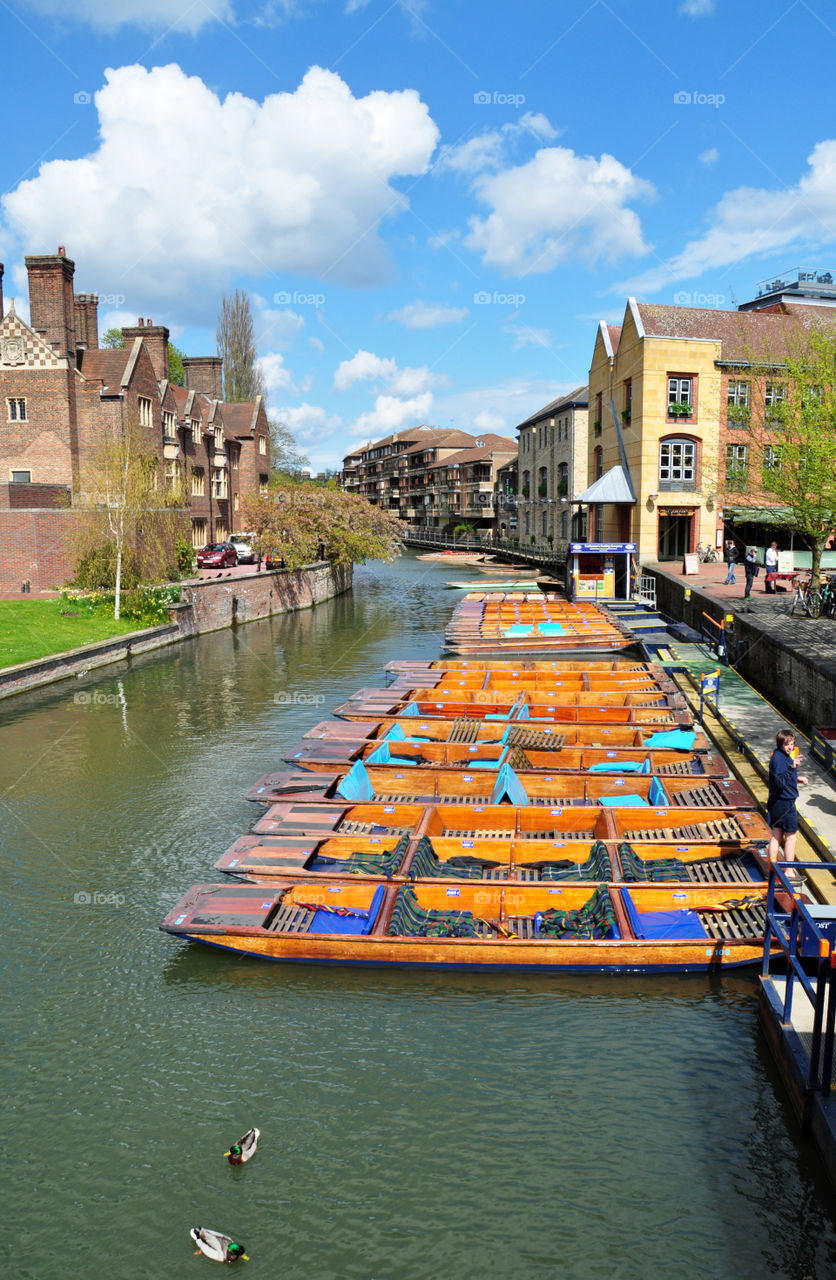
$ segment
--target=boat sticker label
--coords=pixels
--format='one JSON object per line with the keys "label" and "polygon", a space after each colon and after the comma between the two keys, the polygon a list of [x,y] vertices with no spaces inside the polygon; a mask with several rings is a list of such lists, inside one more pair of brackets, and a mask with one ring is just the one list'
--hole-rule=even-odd
{"label": "boat sticker label", "polygon": [[474,806],[472,811],[475,812],[484,812],[484,806]]}
{"label": "boat sticker label", "polygon": [[474,848],[474,840],[461,840],[461,848]]}
{"label": "boat sticker label", "polygon": [[616,786],[625,786],[625,780],[619,779],[613,780],[611,785]]}
{"label": "boat sticker label", "polygon": [[369,843],[381,843],[381,837],[371,836],[373,837],[369,837]]}
{"label": "boat sticker label", "polygon": [[714,949],[706,948],[706,956],[710,957],[713,956],[726,956],[731,954],[730,948],[718,948]]}
{"label": "boat sticker label", "polygon": [[606,756],[607,754],[607,758],[616,758],[617,754],[615,751],[607,751]]}
{"label": "boat sticker label", "polygon": [[553,808],[549,811],[551,816],[561,816],[563,812],[563,808]]}
{"label": "boat sticker label", "polygon": [[229,865],[231,866],[235,866],[238,861],[237,857],[236,859],[231,860],[230,864]]}
{"label": "boat sticker label", "polygon": [[566,847],[565,842],[552,842],[550,847],[557,848],[562,848]]}
{"label": "boat sticker label", "polygon": [[446,897],[460,897],[460,889],[448,887],[446,890]]}
{"label": "boat sticker label", "polygon": [[465,781],[469,781],[467,782],[473,781],[474,775],[463,775],[462,780]]}
{"label": "boat sticker label", "polygon": [[177,925],[181,924],[186,918],[186,914],[181,914],[174,922],[174,924]]}
{"label": "boat sticker label", "polygon": [[406,775],[402,773],[397,773],[392,776],[397,779],[403,779]]}
{"label": "boat sticker label", "polygon": [[384,810],[383,808],[384,813],[395,813],[395,805],[384,805]]}
{"label": "boat sticker label", "polygon": [[655,816],[668,816],[668,810],[655,810]]}
{"label": "boat sticker label", "polygon": [[687,901],[688,893],[680,892],[674,892],[672,896],[675,901]]}
{"label": "boat sticker label", "polygon": [[469,745],[468,747],[468,751],[472,753],[474,753],[478,751],[478,745]]}
{"label": "boat sticker label", "polygon": [[557,895],[562,894],[563,890],[558,888],[550,888],[548,891],[549,895]]}
{"label": "boat sticker label", "polygon": [[419,727],[422,729],[428,729],[429,727],[427,723],[422,723]]}
{"label": "boat sticker label", "polygon": [[543,776],[543,781],[550,782],[554,781],[555,779],[553,775]]}
{"label": "boat sticker label", "polygon": [[339,894],[342,891],[340,886],[328,886],[327,892]]}
{"label": "boat sticker label", "polygon": [[681,853],[686,853],[690,852],[690,846],[676,846],[676,852]]}
{"label": "boat sticker label", "polygon": [[261,909],[266,909],[270,908],[273,904],[273,899],[261,903]]}

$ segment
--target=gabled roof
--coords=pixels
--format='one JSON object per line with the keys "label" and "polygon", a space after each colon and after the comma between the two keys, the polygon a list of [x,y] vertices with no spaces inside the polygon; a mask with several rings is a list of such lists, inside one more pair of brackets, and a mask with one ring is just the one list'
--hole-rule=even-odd
{"label": "gabled roof", "polygon": [[113,387],[126,386],[129,380],[128,365],[132,369],[135,362],[132,358],[135,344],[133,343],[128,347],[105,349],[89,349],[84,351],[81,363],[81,372],[86,381],[100,380],[104,386]]}
{"label": "gabled roof", "polygon": [[539,423],[543,418],[550,417],[563,410],[574,406],[583,407],[588,406],[588,384],[576,388],[572,391],[554,400],[519,424],[517,430]]}
{"label": "gabled roof", "polygon": [[610,469],[590,486],[584,493],[575,498],[573,502],[581,502],[585,504],[632,504],[636,503],[636,497],[628,474],[622,466],[616,466]]}
{"label": "gabled roof", "polygon": [[474,445],[458,451],[441,460],[439,466],[444,467],[470,463],[489,461],[494,453],[517,455],[517,444],[516,440],[491,434],[492,435],[478,438],[483,442],[479,445]]}

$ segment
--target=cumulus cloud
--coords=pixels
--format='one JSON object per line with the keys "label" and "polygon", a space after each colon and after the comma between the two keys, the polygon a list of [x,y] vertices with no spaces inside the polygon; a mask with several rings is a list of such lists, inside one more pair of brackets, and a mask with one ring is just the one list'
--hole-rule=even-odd
{"label": "cumulus cloud", "polygon": [[518,319],[513,319],[502,326],[502,332],[514,336],[513,350],[519,350],[527,346],[532,346],[552,349],[552,339],[550,331],[545,328],[536,328],[528,325]]}
{"label": "cumulus cloud", "polygon": [[719,157],[719,151],[715,146],[699,154],[698,159],[699,162],[707,166],[713,165]]}
{"label": "cumulus cloud", "polygon": [[527,112],[517,121],[506,123],[498,129],[486,131],[458,145],[449,145],[441,148],[435,167],[437,172],[447,170],[466,175],[471,175],[493,168],[499,168],[505,160],[510,145],[524,137],[534,137],[540,141],[552,141],[559,133],[544,114]]}
{"label": "cumulus cloud", "polygon": [[683,2],[679,7],[679,12],[691,18],[709,16],[715,12],[716,5],[714,0],[683,0]]}
{"label": "cumulus cloud", "polygon": [[434,328],[443,324],[459,322],[468,315],[468,309],[451,307],[441,303],[429,303],[420,299],[390,313],[386,318],[399,323],[411,330]]}
{"label": "cumulus cloud", "polygon": [[284,356],[278,352],[269,352],[259,358],[257,362],[263,375],[265,392],[268,401],[273,401],[277,394],[297,391],[291,372],[284,363]]}
{"label": "cumulus cloud", "polygon": [[808,158],[808,169],[794,186],[781,191],[743,187],[728,192],[709,215],[709,227],[705,234],[687,243],[681,252],[641,276],[615,286],[620,292],[651,293],[674,281],[700,277],[706,272],[753,257],[782,252],[791,248],[810,249],[832,244],[836,238],[836,140],[826,140],[817,144]]}
{"label": "cumulus cloud", "polygon": [[212,0],[211,4],[203,0],[77,0],[69,7],[65,0],[24,0],[27,8],[45,17],[58,17],[63,21],[73,19],[106,31],[113,31],[124,25],[134,25],[149,29],[164,28],[193,34],[206,25],[219,22],[232,22],[235,18],[233,8],[229,0]]}
{"label": "cumulus cloud", "polygon": [[106,71],[106,86],[94,95],[101,137],[97,150],[80,160],[52,160],[2,199],[6,228],[37,251],[62,242],[83,268],[85,287],[122,293],[146,307],[163,300],[193,314],[238,274],[301,273],[354,285],[369,285],[387,278],[390,260],[379,234],[380,221],[407,206],[392,180],[426,171],[439,133],[416,91],[373,92],[357,99],[337,74],[314,66],[294,92],[269,95],[261,104],[236,92],[221,100],[198,76],[187,76],[177,64],[147,69],[134,65]]}
{"label": "cumulus cloud", "polygon": [[435,385],[442,385],[447,381],[443,376],[432,374],[426,366],[398,368],[395,360],[390,357],[382,357],[361,349],[350,359],[340,363],[334,375],[334,390],[342,392],[349,390],[357,381],[372,381],[386,384],[388,390],[397,395],[413,396]]}
{"label": "cumulus cloud", "polygon": [[639,219],[627,202],[652,197],[654,188],[606,153],[599,158],[577,156],[570,148],[541,148],[529,162],[494,174],[478,176],[473,187],[481,201],[491,209],[487,217],[472,217],[464,244],[482,255],[484,263],[511,275],[548,271],[563,262],[580,258],[589,264],[646,253]]}
{"label": "cumulus cloud", "polygon": [[354,422],[354,435],[360,438],[382,436],[395,431],[407,424],[411,426],[418,425],[426,420],[433,402],[432,392],[425,392],[408,399],[402,399],[391,395],[381,394],[376,397],[374,408],[360,415]]}

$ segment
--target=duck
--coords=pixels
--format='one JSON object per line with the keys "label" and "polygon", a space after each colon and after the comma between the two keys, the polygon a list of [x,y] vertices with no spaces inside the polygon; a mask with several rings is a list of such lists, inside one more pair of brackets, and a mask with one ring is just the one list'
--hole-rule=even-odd
{"label": "duck", "polygon": [[260,1132],[258,1128],[253,1127],[242,1136],[237,1143],[233,1145],[224,1154],[231,1165],[239,1165],[247,1162],[256,1153]]}
{"label": "duck", "polygon": [[190,1229],[190,1236],[198,1246],[198,1251],[214,1261],[231,1263],[240,1259],[249,1260],[245,1250],[245,1245],[235,1242],[230,1236],[199,1226]]}

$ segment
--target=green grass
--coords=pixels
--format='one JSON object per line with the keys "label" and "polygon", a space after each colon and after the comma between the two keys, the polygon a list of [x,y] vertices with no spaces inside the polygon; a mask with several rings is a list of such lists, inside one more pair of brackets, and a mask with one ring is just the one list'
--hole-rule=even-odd
{"label": "green grass", "polygon": [[115,620],[105,615],[63,616],[62,611],[74,612],[73,606],[56,598],[45,600],[0,600],[0,668],[30,661],[140,629],[144,625],[133,620]]}

